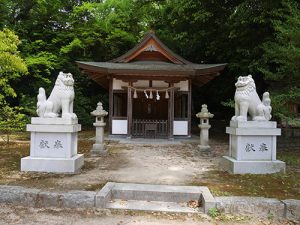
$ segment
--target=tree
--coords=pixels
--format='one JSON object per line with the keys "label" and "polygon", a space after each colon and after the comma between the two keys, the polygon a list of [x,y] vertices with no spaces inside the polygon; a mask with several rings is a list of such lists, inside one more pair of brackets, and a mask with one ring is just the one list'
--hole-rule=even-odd
{"label": "tree", "polygon": [[195,63],[228,63],[227,69],[222,75],[200,89],[194,89],[194,100],[196,111],[204,103],[208,103],[213,111],[225,111],[224,107],[220,103],[233,97],[234,93],[234,81],[237,76],[252,74],[256,82],[259,95],[269,89],[273,103],[274,113],[277,118],[291,117],[287,110],[282,106],[291,99],[298,101],[299,88],[296,84],[298,80],[299,68],[299,3],[295,0],[242,0],[232,1],[224,0],[204,1],[182,0],[147,0],[143,1],[129,0],[120,1],[116,0],[97,1],[93,0],[55,0],[51,1],[31,0],[0,0],[0,28],[7,27],[15,31],[21,40],[20,51],[27,65],[30,76],[19,76],[23,73],[1,75],[0,86],[0,96],[15,96],[14,87],[18,87],[18,97],[8,101],[14,104],[23,106],[26,114],[31,115],[35,113],[36,96],[38,88],[43,86],[49,94],[59,71],[71,72],[75,79],[75,89],[76,93],[75,108],[80,120],[84,124],[91,124],[93,119],[88,113],[93,110],[100,98],[105,101],[107,96],[104,90],[80,72],[75,62],[76,60],[95,61],[107,61],[124,53],[134,46],[147,30],[153,29],[164,43],[177,53]]}
{"label": "tree", "polygon": [[15,132],[24,130],[26,123],[26,116],[20,112],[22,109],[18,107],[10,107],[7,103],[3,102],[0,102],[0,109],[1,107],[0,116],[0,134],[2,134],[2,137],[6,142],[8,145],[10,142],[10,135]]}
{"label": "tree", "polygon": [[9,106],[6,102],[7,97],[16,97],[17,94],[11,84],[11,83],[19,78],[23,75],[27,73],[27,68],[24,61],[20,56],[17,48],[20,42],[17,36],[13,32],[8,29],[3,29],[0,33],[0,109],[1,107],[0,116],[0,132],[6,135],[6,142],[9,143],[9,137],[12,132],[22,130],[25,124],[25,115],[20,113],[18,107],[13,107]]}
{"label": "tree", "polygon": [[300,23],[300,6],[299,2],[288,0],[283,2],[283,7],[277,11],[279,16],[277,19],[271,20],[275,31],[274,38],[264,43],[262,47],[264,54],[258,67],[259,71],[264,74],[267,83],[269,83],[272,93],[272,97],[274,108],[274,115],[279,119],[285,122],[286,121],[291,124],[300,125],[299,121],[295,120],[295,115],[288,110],[287,105],[290,102],[300,103],[300,82],[299,84],[300,76],[300,29],[299,31]]}
{"label": "tree", "polygon": [[27,69],[26,65],[24,61],[20,56],[18,49],[20,42],[17,36],[13,32],[8,29],[3,29],[0,33],[0,101],[4,101],[6,97],[16,97],[17,95],[15,91],[11,85],[11,82],[19,78],[23,75],[27,73]]}
{"label": "tree", "polygon": [[97,1],[90,0],[86,1],[71,0],[63,1],[59,0],[49,1],[30,0],[26,1],[18,0],[6,0],[5,8],[9,15],[5,17],[4,25],[10,27],[19,35],[22,42],[20,49],[27,64],[30,76],[24,77],[17,81],[19,95],[18,101],[28,115],[33,115],[36,113],[31,109],[35,108],[37,91],[39,87],[45,87],[47,94],[51,91],[57,75],[59,71],[71,72],[75,80],[75,90],[76,98],[74,107],[81,123],[86,124],[92,124],[93,118],[89,115],[100,99],[106,103],[107,95],[104,90],[80,72],[74,60],[106,61],[118,56],[133,47],[140,35],[140,26],[138,13],[133,6],[135,2],[134,0],[116,1],[117,0]]}

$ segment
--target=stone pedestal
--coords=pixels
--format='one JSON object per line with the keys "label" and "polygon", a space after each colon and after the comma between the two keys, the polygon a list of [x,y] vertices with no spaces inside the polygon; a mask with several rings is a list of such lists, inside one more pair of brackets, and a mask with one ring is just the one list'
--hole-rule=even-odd
{"label": "stone pedestal", "polygon": [[230,121],[230,127],[226,127],[226,133],[230,134],[229,152],[229,156],[223,156],[220,165],[222,169],[235,174],[243,174],[247,173],[258,174],[263,174],[281,172],[285,172],[285,163],[276,159],[276,137],[281,134],[281,129],[277,129],[277,123],[268,121]]}
{"label": "stone pedestal", "polygon": [[80,170],[84,163],[84,159],[83,154],[77,154],[77,133],[81,130],[81,126],[76,119],[48,118],[35,117],[31,119],[31,124],[27,124],[27,131],[31,131],[30,152],[30,156],[21,159],[21,171],[51,172],[58,173],[75,173]]}
{"label": "stone pedestal", "polygon": [[92,113],[91,111],[91,115],[95,116],[96,120],[93,124],[96,128],[96,131],[95,144],[93,144],[93,148],[91,150],[91,154],[94,155],[102,155],[107,153],[107,150],[104,145],[104,128],[106,124],[105,122],[104,124],[104,117],[108,115],[108,111],[107,113],[103,108],[103,104],[100,102],[97,103],[96,111],[95,109]]}
{"label": "stone pedestal", "polygon": [[211,147],[209,145],[209,130],[211,127],[211,125],[205,124],[199,124],[198,126],[200,129],[200,145],[199,143],[198,147],[202,155],[210,155],[211,153]]}
{"label": "stone pedestal", "polygon": [[104,128],[106,124],[106,123],[99,121],[98,121],[95,123],[92,124],[96,127],[96,132],[95,143],[92,148],[91,151],[92,154],[105,154],[107,153],[107,149],[105,148],[104,141]]}

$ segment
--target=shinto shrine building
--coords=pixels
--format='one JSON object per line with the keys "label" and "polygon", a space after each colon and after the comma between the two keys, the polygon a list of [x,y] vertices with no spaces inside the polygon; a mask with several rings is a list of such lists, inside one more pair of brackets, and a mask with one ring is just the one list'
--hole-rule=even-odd
{"label": "shinto shrine building", "polygon": [[132,49],[123,55],[107,62],[88,62],[78,61],[77,63],[82,72],[109,91],[109,131],[111,135],[123,135],[129,137],[149,137],[172,138],[182,136],[189,137],[191,134],[191,114],[192,86],[202,86],[211,80],[223,70],[226,64],[196,64],[188,61],[173,52],[160,41],[154,32],[149,32],[144,36],[143,40]]}

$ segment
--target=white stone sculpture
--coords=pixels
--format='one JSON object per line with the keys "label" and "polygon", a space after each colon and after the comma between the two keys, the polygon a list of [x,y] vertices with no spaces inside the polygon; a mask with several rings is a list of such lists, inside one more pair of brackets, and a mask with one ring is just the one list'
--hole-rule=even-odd
{"label": "white stone sculpture", "polygon": [[104,117],[108,115],[108,112],[103,109],[103,106],[101,102],[100,102],[97,104],[97,108],[90,114],[96,117],[96,121],[93,125],[96,127],[96,131],[95,144],[93,144],[93,148],[91,149],[91,153],[94,154],[106,154],[107,152],[107,150],[104,145],[104,128],[106,124],[104,121]]}
{"label": "white stone sculpture", "polygon": [[[223,156],[220,162],[220,167],[224,170],[236,174],[243,174],[247,173],[256,174],[264,174],[281,172],[285,172],[285,163],[276,159],[276,150],[277,152],[276,142],[277,136],[281,135],[281,129],[277,127],[277,123],[274,121],[269,121],[271,118],[271,110],[269,94],[268,92],[264,92],[262,103],[260,100],[256,92],[254,82],[251,75],[244,77],[239,77],[236,84],[235,103],[236,110],[235,115],[230,122],[230,126],[226,128],[226,133],[229,134],[229,152],[227,156]],[[247,116],[248,110],[252,120],[247,121]]]}
{"label": "white stone sculpture", "polygon": [[45,88],[39,88],[39,93],[37,97],[38,100],[37,105],[37,113],[39,117],[52,118],[59,117],[61,111],[61,117],[64,119],[76,119],[77,117],[75,113],[73,113],[73,103],[75,95],[74,92],[74,81],[73,77],[71,73],[66,73],[60,72],[56,80],[55,85],[48,99],[46,97]]}
{"label": "white stone sculpture", "polygon": [[264,92],[262,102],[260,99],[256,91],[256,87],[251,74],[247,76],[240,76],[235,84],[236,88],[235,97],[234,96],[235,104],[235,116],[231,117],[233,121],[247,121],[247,115],[249,111],[252,121],[269,121],[271,118],[271,113],[272,107],[270,106],[271,102],[268,92]]}
{"label": "white stone sculpture", "polygon": [[[74,81],[72,75],[73,74],[60,72],[58,76],[54,87],[51,94],[47,100],[43,87],[39,89],[37,108],[37,113],[40,117],[31,117],[31,124],[27,124],[27,131],[31,132],[30,145],[30,156],[21,159],[21,171],[49,172],[60,173],[77,173],[84,164],[84,158],[83,154],[77,154],[78,133],[81,129],[81,125],[78,122],[77,116],[73,112],[74,88],[73,89]],[[62,111],[62,118],[59,117],[60,111]]]}
{"label": "white stone sculpture", "polygon": [[201,153],[201,155],[210,155],[211,153],[209,143],[209,130],[211,127],[211,125],[209,123],[209,119],[212,118],[213,118],[214,114],[212,114],[209,112],[208,111],[207,106],[208,105],[204,104],[202,106],[201,112],[198,113],[197,112],[196,117],[200,119],[200,123],[198,126],[200,129],[200,143],[198,146],[199,149]]}

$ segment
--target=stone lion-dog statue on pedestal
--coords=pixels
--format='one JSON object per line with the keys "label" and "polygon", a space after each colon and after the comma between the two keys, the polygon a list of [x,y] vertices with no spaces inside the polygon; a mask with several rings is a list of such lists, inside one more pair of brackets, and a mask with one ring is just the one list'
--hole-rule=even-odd
{"label": "stone lion-dog statue on pedestal", "polygon": [[55,85],[48,99],[46,97],[45,88],[39,88],[39,93],[37,97],[38,100],[37,105],[37,113],[39,117],[50,118],[54,118],[59,117],[61,111],[61,117],[65,119],[76,119],[77,117],[75,113],[73,113],[73,103],[75,95],[74,90],[74,81],[73,77],[71,73],[66,73],[60,72],[56,80]]}
{"label": "stone lion-dog statue on pedestal", "polygon": [[265,92],[261,101],[256,91],[256,86],[251,74],[247,76],[240,76],[235,84],[236,88],[235,97],[234,96],[235,104],[235,116],[233,116],[231,120],[236,121],[247,121],[247,117],[248,111],[253,121],[269,121],[271,118],[271,110],[272,110],[270,97],[268,92]]}

